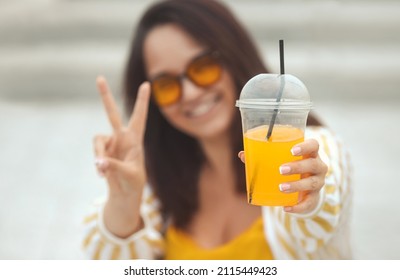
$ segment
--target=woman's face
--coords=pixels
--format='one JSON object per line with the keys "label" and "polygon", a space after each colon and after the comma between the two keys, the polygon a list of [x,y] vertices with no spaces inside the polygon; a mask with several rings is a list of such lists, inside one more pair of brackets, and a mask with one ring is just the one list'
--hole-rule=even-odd
{"label": "woman's face", "polygon": [[[204,88],[196,85],[187,78],[181,79],[182,91],[182,95],[178,102],[170,105],[159,107],[162,113],[171,124],[181,131],[201,140],[222,136],[227,133],[234,115],[236,109],[234,106],[236,97],[234,84],[232,78],[224,68],[220,78],[216,83]],[[166,73],[176,75],[181,75],[185,70],[188,64],[194,58],[208,50],[207,48],[199,44],[190,36],[178,26],[173,24],[167,24],[154,27],[147,36],[144,43],[144,54],[147,76],[150,80],[162,73]]]}

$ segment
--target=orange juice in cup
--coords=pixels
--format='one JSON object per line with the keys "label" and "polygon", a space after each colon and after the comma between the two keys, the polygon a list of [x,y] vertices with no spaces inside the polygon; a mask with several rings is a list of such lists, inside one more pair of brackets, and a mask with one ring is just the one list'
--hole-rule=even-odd
{"label": "orange juice in cup", "polygon": [[307,117],[311,107],[311,103],[307,89],[299,79],[291,75],[281,74],[259,74],[248,81],[243,88],[236,105],[241,111],[244,144],[246,181],[248,200],[250,204],[266,206],[292,206],[298,203],[298,193],[284,193],[280,191],[279,185],[286,182],[296,181],[300,179],[301,174],[281,175],[279,169],[281,165],[298,160],[302,158],[291,154],[291,150],[295,145],[304,141],[304,133]]}
{"label": "orange juice in cup", "polygon": [[297,204],[298,200],[298,192],[292,193],[284,193],[279,190],[279,183],[293,181],[301,179],[299,174],[285,176],[280,174],[279,167],[285,163],[301,159],[301,157],[292,155],[290,151],[294,145],[304,141],[304,133],[300,129],[288,126],[276,125],[273,130],[271,137],[267,141],[266,137],[268,130],[268,126],[264,125],[248,130],[244,135],[245,162],[247,191],[249,203],[256,205],[284,206],[291,206]]}

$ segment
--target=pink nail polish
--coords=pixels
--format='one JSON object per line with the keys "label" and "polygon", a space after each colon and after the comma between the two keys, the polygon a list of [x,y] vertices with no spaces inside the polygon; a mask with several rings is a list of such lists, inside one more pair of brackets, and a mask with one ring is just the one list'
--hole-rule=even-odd
{"label": "pink nail polish", "polygon": [[287,212],[291,212],[293,209],[293,207],[287,206],[288,207],[284,207],[284,211]]}
{"label": "pink nail polish", "polygon": [[100,166],[103,160],[102,158],[96,158],[95,160],[95,164],[96,166]]}
{"label": "pink nail polish", "polygon": [[289,185],[291,184],[284,183],[282,184],[280,184],[279,187],[280,191],[284,192],[289,191],[291,186]]}
{"label": "pink nail polish", "polygon": [[291,150],[292,155],[296,156],[301,154],[301,148],[299,147],[293,147]]}
{"label": "pink nail polish", "polygon": [[106,160],[102,158],[97,158],[95,161],[96,166],[101,169],[103,169],[107,168],[108,164],[107,160]]}
{"label": "pink nail polish", "polygon": [[285,165],[281,165],[283,166],[280,166],[279,171],[280,169],[280,174],[284,175],[285,174],[289,173],[291,170],[290,166]]}

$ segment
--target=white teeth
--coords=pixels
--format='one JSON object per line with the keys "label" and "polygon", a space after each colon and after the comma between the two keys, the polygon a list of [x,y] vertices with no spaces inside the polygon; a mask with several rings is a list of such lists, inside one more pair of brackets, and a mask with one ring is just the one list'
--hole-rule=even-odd
{"label": "white teeth", "polygon": [[199,105],[194,109],[188,114],[192,117],[197,117],[206,113],[210,110],[212,109],[212,108],[215,104],[217,100],[215,99],[213,99],[209,101]]}

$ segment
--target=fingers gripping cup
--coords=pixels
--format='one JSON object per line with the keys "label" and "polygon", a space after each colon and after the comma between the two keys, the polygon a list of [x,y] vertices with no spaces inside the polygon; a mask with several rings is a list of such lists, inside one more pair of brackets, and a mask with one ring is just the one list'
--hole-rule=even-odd
{"label": "fingers gripping cup", "polygon": [[310,97],[304,84],[297,78],[291,75],[281,74],[259,74],[248,81],[241,91],[240,98],[236,103],[241,112],[244,143],[246,183],[249,204],[268,206],[291,206],[298,203],[298,193],[282,193],[278,187],[282,183],[299,180],[301,174],[289,175],[281,175],[279,169],[282,164],[301,159],[301,157],[292,155],[291,150],[296,144],[304,141],[304,133],[307,117],[311,107]]}

